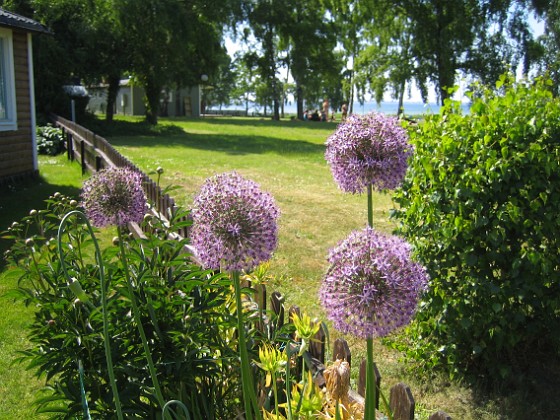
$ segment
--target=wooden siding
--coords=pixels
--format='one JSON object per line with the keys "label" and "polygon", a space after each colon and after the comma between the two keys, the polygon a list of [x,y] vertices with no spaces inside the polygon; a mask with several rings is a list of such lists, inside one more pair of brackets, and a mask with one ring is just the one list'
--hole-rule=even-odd
{"label": "wooden siding", "polygon": [[14,68],[16,91],[17,127],[17,131],[0,131],[0,179],[11,177],[25,173],[33,173],[35,170],[33,166],[32,126],[30,89],[27,33],[23,31],[13,30],[13,40]]}

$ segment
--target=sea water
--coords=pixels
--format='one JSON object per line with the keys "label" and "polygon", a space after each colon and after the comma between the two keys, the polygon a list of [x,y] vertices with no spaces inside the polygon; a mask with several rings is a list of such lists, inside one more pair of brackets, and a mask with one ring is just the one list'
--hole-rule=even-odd
{"label": "sea water", "polygon": [[[391,115],[396,115],[398,110],[398,102],[385,101],[378,104],[374,101],[367,101],[362,104],[358,102],[354,102],[353,109],[353,113],[358,114],[365,114],[373,112],[379,112]],[[405,115],[414,116],[412,115],[435,114],[439,113],[441,106],[433,103],[411,102],[404,102],[403,105]],[[294,115],[297,113],[296,104],[292,102],[288,102],[284,107],[284,115]],[[264,114],[264,108],[251,103],[249,107],[248,115],[260,115]],[[219,108],[221,110],[244,110],[244,108],[238,105],[224,106]],[[470,103],[462,103],[461,106],[463,113],[469,113]],[[339,119],[341,113],[340,109],[335,111],[335,118]],[[272,115],[272,110],[269,106],[267,109],[267,115]],[[217,107],[212,107],[213,110],[218,110]],[[309,110],[313,111],[313,107]]]}

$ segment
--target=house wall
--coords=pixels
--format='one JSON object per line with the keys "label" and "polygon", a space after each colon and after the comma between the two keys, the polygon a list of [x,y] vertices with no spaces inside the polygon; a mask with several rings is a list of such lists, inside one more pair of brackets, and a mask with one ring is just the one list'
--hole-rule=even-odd
{"label": "house wall", "polygon": [[32,112],[32,99],[30,90],[28,42],[27,33],[23,31],[13,30],[13,46],[17,117],[17,130],[5,131],[0,131],[0,185],[7,179],[32,174],[37,172],[34,161],[34,154]]}
{"label": "house wall", "polygon": [[[172,90],[167,93],[167,103],[163,103],[163,95],[160,104],[160,115],[172,117],[181,116],[200,116],[200,88],[197,86],[190,88],[183,88],[179,90]],[[127,115],[144,116],[146,112],[144,101],[144,91],[141,87],[128,84],[121,86],[117,95],[116,102],[116,114],[121,115]],[[88,111],[95,113],[98,112],[105,113],[107,98],[107,86],[87,87],[90,94],[90,100],[87,106]]]}

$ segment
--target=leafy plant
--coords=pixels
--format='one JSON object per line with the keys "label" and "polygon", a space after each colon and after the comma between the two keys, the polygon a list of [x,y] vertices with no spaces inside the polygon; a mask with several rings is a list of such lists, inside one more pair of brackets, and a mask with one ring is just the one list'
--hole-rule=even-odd
{"label": "leafy plant", "polygon": [[[120,237],[125,242],[106,246],[102,252],[109,288],[107,309],[115,376],[123,409],[127,417],[154,418],[162,410],[155,398],[143,348],[131,311],[130,299],[136,299],[161,388],[165,399],[183,401],[194,418],[226,418],[235,410],[239,389],[237,377],[235,319],[231,314],[231,280],[226,276],[202,270],[192,263],[183,240],[168,240],[167,236],[182,226],[185,212],[179,211],[172,216],[170,225],[154,217],[144,220],[154,232],[145,238]],[[57,194],[47,201],[47,209],[33,212],[20,222],[13,224],[3,236],[16,241],[7,255],[10,262],[20,267],[23,272],[16,295],[37,309],[29,335],[32,346],[24,352],[20,360],[46,377],[51,394],[38,400],[38,411],[49,412],[58,418],[73,418],[84,413],[83,398],[87,401],[90,414],[95,418],[116,416],[103,347],[100,280],[100,268],[94,258],[92,239],[83,221],[71,218],[62,244],[68,271],[76,281],[67,282],[58,253],[54,237],[63,216],[78,206],[76,200]],[[133,279],[133,291],[128,288],[125,272],[119,262],[122,245],[126,250],[128,267]],[[83,365],[83,379],[79,374],[79,364]],[[85,394],[79,393],[81,380]]]}
{"label": "leafy plant", "polygon": [[428,115],[423,123],[410,127],[411,141],[416,148],[405,182],[394,198],[399,208],[393,213],[401,223],[400,231],[414,246],[418,256],[428,269],[431,281],[415,323],[409,330],[408,354],[432,365],[448,366],[452,373],[465,373],[482,380],[501,381],[528,366],[534,354],[544,349],[557,347],[560,343],[557,332],[560,325],[560,267],[557,260],[560,250],[560,220],[557,213],[560,206],[560,100],[551,94],[551,81],[540,79],[531,84],[513,82],[511,76],[502,76],[495,90],[480,88],[471,95],[472,103],[470,115],[461,115],[458,102],[447,101],[439,115]]}
{"label": "leafy plant", "polygon": [[48,124],[44,126],[39,126],[36,128],[36,132],[37,150],[39,154],[52,155],[56,155],[60,153],[63,149],[64,145],[64,140],[61,129],[56,127],[52,126],[52,124]]}

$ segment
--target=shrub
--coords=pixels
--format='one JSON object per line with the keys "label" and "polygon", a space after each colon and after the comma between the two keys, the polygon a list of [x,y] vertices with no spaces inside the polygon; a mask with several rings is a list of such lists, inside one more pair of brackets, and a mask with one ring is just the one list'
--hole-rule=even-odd
{"label": "shrub", "polygon": [[[162,391],[166,400],[181,400],[195,418],[228,418],[237,405],[239,394],[236,355],[235,317],[229,315],[235,311],[231,297],[231,282],[227,276],[206,271],[193,264],[185,250],[185,240],[165,239],[184,223],[180,217],[186,214],[179,210],[168,225],[154,217],[145,219],[154,231],[145,238],[123,237],[127,258],[127,269],[133,275],[134,296],[130,295],[125,271],[119,261],[120,243],[107,243],[102,252],[108,286],[107,314],[109,318],[109,334],[116,381],[123,409],[128,418],[157,418],[162,411],[155,397],[135,319],[130,311],[133,297],[137,302]],[[82,380],[91,416],[95,418],[115,418],[115,409],[104,352],[99,263],[95,260],[92,239],[85,224],[74,218],[70,219],[61,244],[68,273],[78,281],[68,282],[63,271],[55,238],[62,218],[77,206],[77,202],[57,193],[48,200],[46,209],[32,212],[20,222],[14,223],[2,237],[14,240],[14,244],[7,254],[8,260],[22,271],[17,293],[27,304],[35,308],[35,317],[29,332],[30,346],[20,359],[36,370],[38,376],[45,375],[51,393],[39,400],[39,411],[47,411],[57,418],[78,418],[85,412],[79,385]],[[80,375],[79,365],[83,365],[83,376]]]}
{"label": "shrub", "polygon": [[411,139],[416,151],[402,187],[394,196],[399,208],[394,213],[401,224],[400,231],[413,245],[419,258],[428,269],[431,281],[415,323],[409,331],[408,353],[422,361],[447,366],[455,373],[464,373],[492,381],[499,381],[523,369],[539,351],[559,345],[560,282],[560,217],[560,101],[551,94],[549,81],[540,79],[531,84],[514,82],[504,75],[497,84],[497,92],[481,88],[473,95],[470,115],[461,115],[458,104],[448,100],[439,115],[430,115],[416,127],[410,127]]}
{"label": "shrub", "polygon": [[37,150],[39,154],[50,155],[57,155],[63,150],[64,146],[64,141],[61,129],[53,126],[50,124],[43,126],[37,126],[36,131]]}

